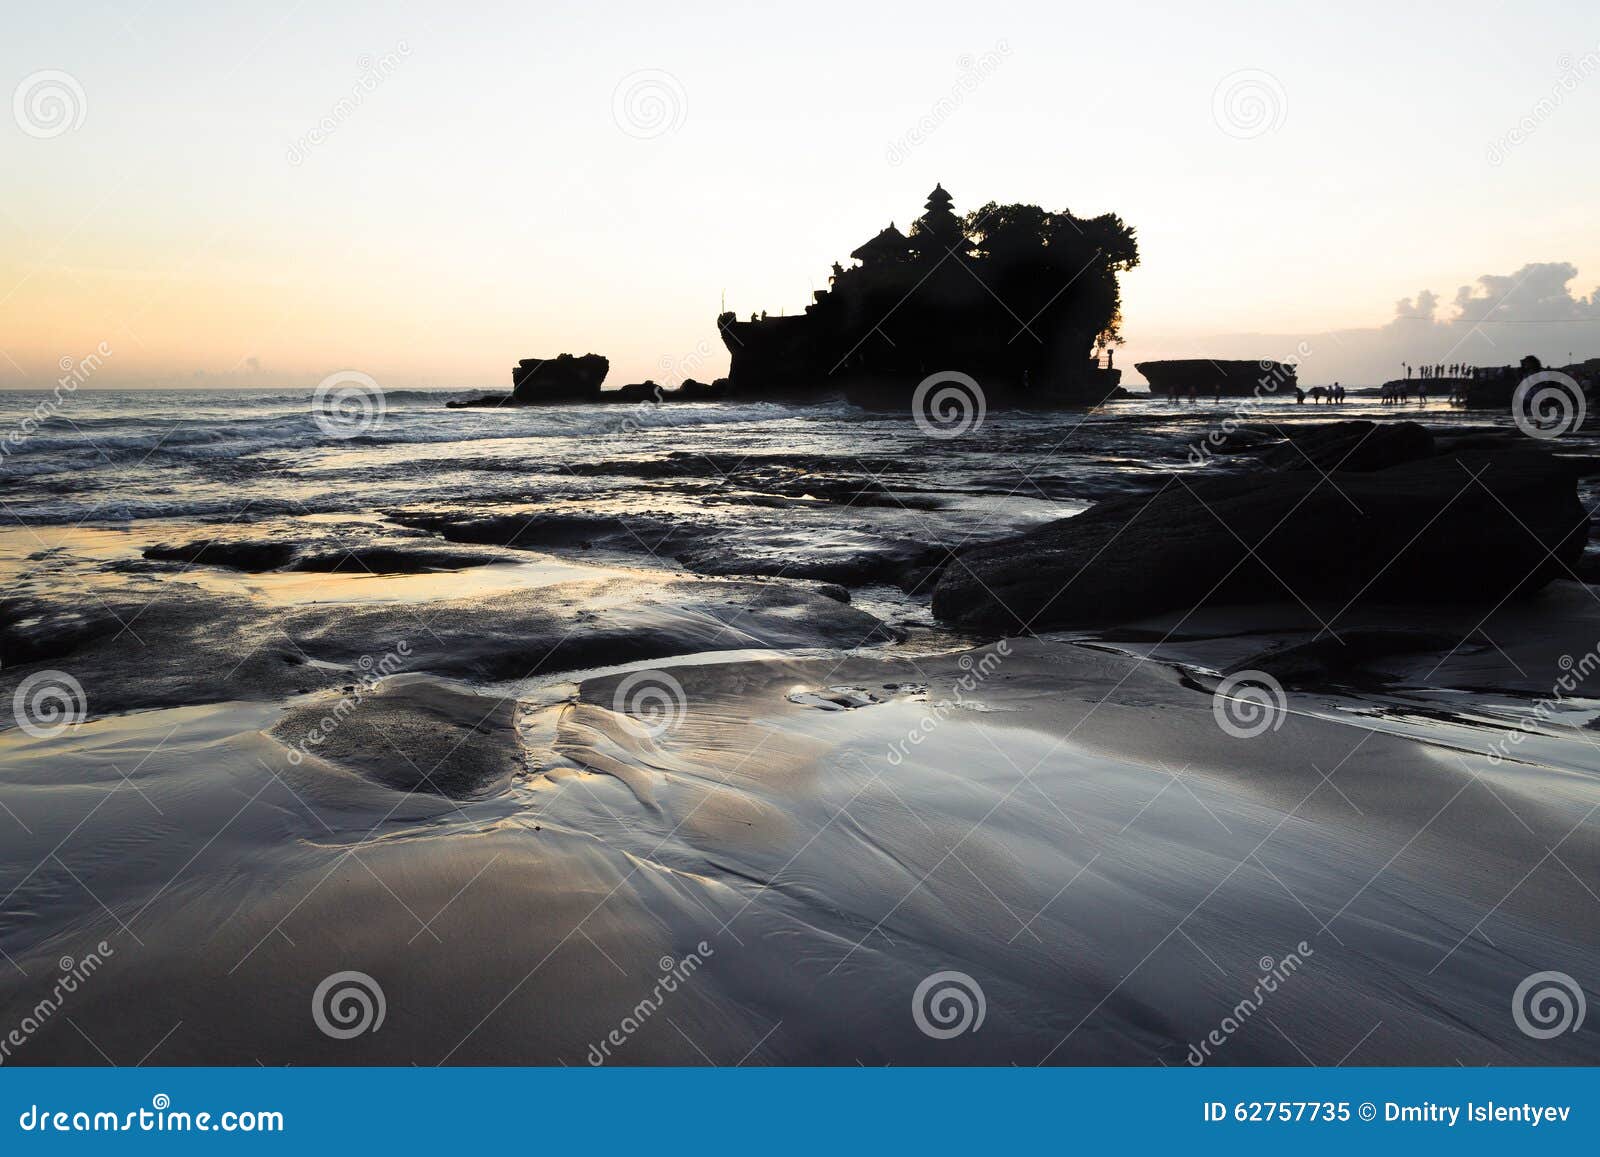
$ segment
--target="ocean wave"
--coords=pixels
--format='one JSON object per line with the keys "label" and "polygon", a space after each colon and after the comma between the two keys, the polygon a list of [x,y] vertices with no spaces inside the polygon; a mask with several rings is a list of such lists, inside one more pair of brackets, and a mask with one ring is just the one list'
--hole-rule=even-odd
{"label": "ocean wave", "polygon": [[173,416],[57,417],[48,419],[8,447],[7,459],[31,462],[48,455],[88,453],[115,464],[149,455],[196,458],[241,456],[269,451],[314,451],[345,446],[381,446],[556,437],[579,438],[627,435],[631,431],[773,421],[796,416],[794,408],[775,403],[758,403],[736,406],[712,403],[686,403],[664,406],[595,405],[530,408],[502,411],[461,411],[442,408],[389,410],[377,426],[352,438],[336,438],[320,428],[310,407],[296,413],[236,417],[220,422]]}

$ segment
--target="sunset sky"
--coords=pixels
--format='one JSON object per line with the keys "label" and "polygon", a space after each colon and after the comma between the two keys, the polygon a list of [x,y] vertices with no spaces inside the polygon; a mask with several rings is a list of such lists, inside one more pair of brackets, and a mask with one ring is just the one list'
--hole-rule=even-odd
{"label": "sunset sky", "polygon": [[[892,219],[905,228],[937,180],[964,210],[989,199],[1031,201],[1088,215],[1113,210],[1137,228],[1144,263],[1125,278],[1125,366],[1145,356],[1287,357],[1305,340],[1308,380],[1376,381],[1401,359],[1600,356],[1600,232],[1593,207],[1600,180],[1600,6],[1587,2],[1291,5],[1025,2],[865,4],[537,3],[10,3],[0,38],[0,82],[12,102],[0,122],[0,386],[39,387],[104,341],[113,352],[95,385],[305,384],[350,367],[390,385],[504,385],[517,358],[594,350],[613,359],[610,382],[718,376],[727,366],[713,324],[722,299],[737,312],[800,310],[837,260]],[[1473,318],[1501,304],[1482,327],[1449,324],[1461,286],[1474,286]]]}

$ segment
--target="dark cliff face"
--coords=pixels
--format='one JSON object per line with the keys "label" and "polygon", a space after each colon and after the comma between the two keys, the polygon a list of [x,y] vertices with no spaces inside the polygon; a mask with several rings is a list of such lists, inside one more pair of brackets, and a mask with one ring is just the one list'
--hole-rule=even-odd
{"label": "dark cliff face", "polygon": [[513,400],[517,402],[568,400],[592,400],[598,396],[609,369],[608,358],[590,353],[579,357],[563,353],[552,359],[524,359],[512,370]]}
{"label": "dark cliff face", "polygon": [[949,211],[948,195],[936,188],[925,214],[906,237],[890,226],[854,253],[862,264],[847,270],[835,264],[830,290],[818,292],[802,315],[740,319],[730,312],[719,317],[719,330],[732,358],[729,375],[734,390],[745,395],[789,394],[869,384],[895,389],[939,372],[956,371],[977,378],[986,391],[1036,393],[1114,385],[1115,376],[1099,369],[1093,356],[1097,343],[1115,340],[1120,308],[1118,273],[1138,262],[1132,231],[1113,216],[1083,220],[1031,206],[985,206],[962,220]]}

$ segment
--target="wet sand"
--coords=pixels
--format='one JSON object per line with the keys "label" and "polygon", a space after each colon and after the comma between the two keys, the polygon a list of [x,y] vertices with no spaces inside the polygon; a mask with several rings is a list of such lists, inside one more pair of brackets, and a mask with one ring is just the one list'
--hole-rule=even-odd
{"label": "wet sand", "polygon": [[[0,734],[5,804],[26,832],[5,844],[5,1007],[24,1009],[55,979],[57,961],[106,940],[115,955],[16,1056],[40,1063],[567,1063],[1181,1063],[1287,953],[1298,966],[1207,1063],[1593,1063],[1592,1033],[1533,1040],[1508,1015],[1513,988],[1541,968],[1593,976],[1600,867],[1591,715],[1549,725],[1540,746],[1495,763],[1486,752],[1503,727],[1480,694],[1442,699],[1419,656],[1381,694],[1290,692],[1280,728],[1241,740],[1216,727],[1206,664],[1114,653],[1141,643],[1055,637],[937,653],[895,648],[786,655],[766,648],[489,688],[413,671],[388,678],[341,741],[298,752],[304,723],[341,692],[131,712],[92,720],[53,740]],[[309,1013],[320,980],[354,968],[377,980],[387,1003],[382,1028],[345,1041],[322,1034]],[[987,1010],[980,1029],[940,1040],[919,1030],[912,997],[926,976],[953,969],[977,982]],[[1568,629],[1600,640],[1600,612],[1586,590],[1568,583],[1546,596],[1566,627],[1542,639],[1508,619],[1513,658],[1526,669],[1556,669]],[[663,714],[621,687],[643,670],[682,689]],[[471,789],[448,794],[424,781],[437,770],[482,769]],[[1214,621],[1176,648],[1216,651],[1200,635],[1239,627]],[[658,982],[692,958],[693,975],[663,996]]]}
{"label": "wet sand", "polygon": [[[513,1064],[1562,1064],[1600,1061],[1592,1030],[1530,1036],[1512,1010],[1519,984],[1541,972],[1600,977],[1599,593],[1574,577],[1497,608],[1231,606],[1004,643],[941,629],[928,614],[923,552],[1007,533],[1147,484],[1212,417],[1131,415],[1089,427],[1090,447],[1040,470],[1035,423],[996,418],[983,449],[897,445],[889,432],[823,429],[801,454],[782,445],[804,423],[728,434],[703,454],[612,446],[568,464],[570,492],[530,495],[521,441],[321,449],[275,479],[271,508],[87,523],[70,483],[35,477],[19,523],[1,531],[0,700],[40,672],[65,671],[82,685],[85,719],[67,728],[0,729],[0,1035],[20,1026],[4,1063]],[[1217,688],[1238,666],[1280,671],[1284,697],[1256,735],[1219,726]],[[145,486],[140,502],[231,507],[238,484],[271,472],[248,457],[198,467],[192,496]],[[382,1021],[345,1034],[318,991],[354,971],[382,992]],[[1332,670],[1280,651],[1313,644],[1336,611],[1340,633],[1407,642]],[[93,956],[95,973],[44,1013],[62,974]],[[1581,676],[1558,705],[1545,704],[1562,675]],[[113,471],[84,490],[123,493]],[[374,502],[381,483],[407,501]]]}

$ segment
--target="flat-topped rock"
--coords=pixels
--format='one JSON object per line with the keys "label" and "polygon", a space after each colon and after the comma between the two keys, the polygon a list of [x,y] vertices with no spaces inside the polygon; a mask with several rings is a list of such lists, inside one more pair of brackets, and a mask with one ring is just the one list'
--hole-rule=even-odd
{"label": "flat-topped rock", "polygon": [[1297,386],[1297,374],[1294,365],[1269,359],[1253,360],[1219,360],[1199,358],[1148,361],[1136,363],[1135,369],[1146,378],[1151,393],[1164,396],[1175,394],[1187,395],[1191,390],[1200,395],[1249,396],[1280,396],[1293,394]]}
{"label": "flat-topped rock", "polygon": [[546,400],[565,400],[570,401],[591,400],[599,393],[609,369],[609,361],[606,357],[590,353],[578,357],[564,353],[550,359],[522,359],[512,371],[513,399],[519,402]]}

